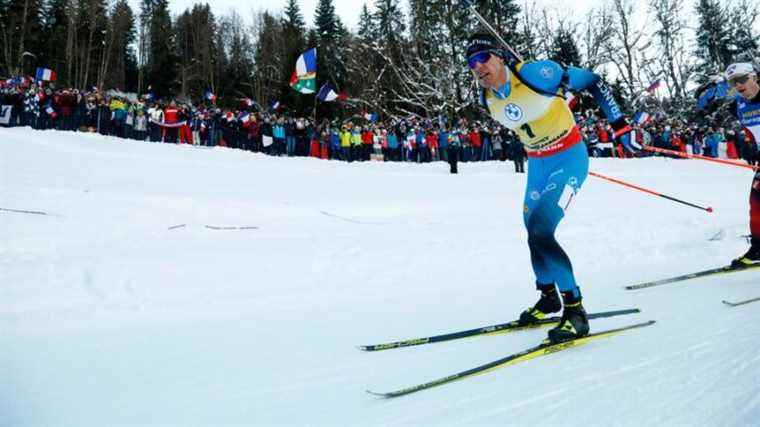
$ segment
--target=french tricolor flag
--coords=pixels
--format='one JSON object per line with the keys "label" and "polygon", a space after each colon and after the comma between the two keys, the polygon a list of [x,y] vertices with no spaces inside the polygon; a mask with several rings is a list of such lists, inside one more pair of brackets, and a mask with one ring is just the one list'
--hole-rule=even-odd
{"label": "french tricolor flag", "polygon": [[633,118],[634,123],[635,123],[639,125],[644,125],[649,122],[650,118],[650,116],[647,112],[640,111],[635,114]]}
{"label": "french tricolor flag", "polygon": [[645,91],[651,94],[658,88],[661,86],[662,81],[661,79],[657,79],[649,85]]}
{"label": "french tricolor flag", "polygon": [[57,113],[51,105],[48,105],[45,110],[48,115],[52,118],[54,119],[56,118],[58,114]]}
{"label": "french tricolor flag", "polygon": [[56,81],[57,75],[56,77],[56,73],[52,70],[44,68],[37,68],[36,73],[36,80],[41,81]]}
{"label": "french tricolor flag", "polygon": [[321,88],[316,97],[322,102],[331,102],[335,100],[341,101],[345,101],[348,97],[344,94],[335,92],[334,88],[330,82],[326,82]]}

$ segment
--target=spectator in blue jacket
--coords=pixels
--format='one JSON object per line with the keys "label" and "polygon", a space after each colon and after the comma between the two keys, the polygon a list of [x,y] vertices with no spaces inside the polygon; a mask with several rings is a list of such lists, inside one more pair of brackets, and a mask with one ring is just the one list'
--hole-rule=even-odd
{"label": "spectator in blue jacket", "polygon": [[390,160],[395,161],[400,161],[400,146],[398,138],[397,133],[392,131],[387,133],[387,140],[389,156]]}
{"label": "spectator in blue jacket", "polygon": [[441,127],[438,132],[438,137],[439,151],[438,149],[440,160],[447,161],[447,150],[448,140],[449,134],[445,127]]}
{"label": "spectator in blue jacket", "polygon": [[329,159],[340,159],[340,137],[338,131],[336,127],[330,127],[330,146]]}

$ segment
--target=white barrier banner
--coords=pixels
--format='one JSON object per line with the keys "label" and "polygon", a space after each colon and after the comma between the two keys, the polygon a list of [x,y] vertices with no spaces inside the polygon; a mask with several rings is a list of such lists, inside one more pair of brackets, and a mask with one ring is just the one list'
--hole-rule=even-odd
{"label": "white barrier banner", "polygon": [[168,123],[158,122],[151,120],[151,123],[153,123],[161,127],[166,128],[178,128],[187,125],[187,121],[182,121],[175,123]]}

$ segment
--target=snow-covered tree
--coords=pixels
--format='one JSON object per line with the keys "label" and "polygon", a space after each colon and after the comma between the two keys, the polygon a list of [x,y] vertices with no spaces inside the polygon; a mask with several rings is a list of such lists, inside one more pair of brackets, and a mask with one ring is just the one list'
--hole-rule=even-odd
{"label": "snow-covered tree", "polygon": [[655,70],[652,74],[651,79],[663,79],[671,97],[684,102],[687,98],[687,85],[695,69],[695,65],[689,51],[686,36],[687,22],[679,0],[650,0],[649,7],[655,23],[654,38],[654,43],[659,53],[657,58]]}
{"label": "snow-covered tree", "polygon": [[697,79],[699,83],[707,81],[710,76],[722,72],[731,61],[732,56],[731,49],[731,36],[728,25],[727,12],[721,5],[718,0],[699,0],[696,6],[696,12],[698,20],[698,25],[696,33],[696,49],[695,53],[698,59],[698,66]]}

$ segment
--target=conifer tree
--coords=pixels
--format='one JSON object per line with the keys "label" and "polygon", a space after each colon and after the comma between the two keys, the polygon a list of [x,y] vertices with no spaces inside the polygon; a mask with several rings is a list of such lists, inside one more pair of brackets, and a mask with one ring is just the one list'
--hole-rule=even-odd
{"label": "conifer tree", "polygon": [[151,50],[150,45],[151,41],[150,34],[150,30],[151,26],[150,21],[152,16],[154,5],[154,0],[140,0],[139,24],[138,31],[138,45],[137,49],[138,53],[137,63],[138,69],[138,92],[142,93],[146,91],[148,86],[145,82],[146,75],[150,68],[151,59],[150,58]]}
{"label": "conifer tree", "polygon": [[227,80],[228,86],[224,94],[228,99],[228,105],[230,98],[237,99],[247,96],[251,91],[252,86],[253,68],[253,48],[248,34],[242,19],[237,13],[233,11],[230,16],[228,23],[230,31],[230,36],[228,48],[229,56],[229,61],[225,78]]}
{"label": "conifer tree", "polygon": [[377,30],[373,18],[366,3],[362,7],[360,11],[355,41],[350,50],[348,69],[349,76],[345,89],[355,97],[363,99],[374,99],[376,96],[377,85],[375,76],[379,74],[381,60],[375,51]]}
{"label": "conifer tree", "polygon": [[76,38],[73,42],[73,48],[68,52],[75,66],[72,79],[75,87],[84,88],[89,88],[97,84],[99,67],[105,45],[108,22],[107,11],[107,4],[105,0],[81,0],[76,6]]}
{"label": "conifer tree", "polygon": [[[281,69],[281,81],[288,81],[293,71],[297,58],[307,49],[315,46],[306,46],[305,33],[306,35],[306,25],[296,0],[288,0],[282,19],[282,35],[283,43],[282,47],[284,63]],[[281,85],[281,91],[278,99],[285,104],[297,111],[301,111],[305,108],[313,105],[313,97],[309,96],[305,96],[293,90],[287,85]]]}
{"label": "conifer tree", "polygon": [[742,0],[738,2],[730,4],[727,12],[729,23],[729,30],[730,34],[729,45],[733,62],[741,61],[752,62],[757,55],[760,47],[757,41],[758,34],[754,31],[759,14],[755,7],[758,5],[746,0]]}
{"label": "conifer tree", "polygon": [[476,27],[474,21],[468,12],[451,0],[438,0],[434,1],[410,0],[410,37],[405,60],[407,64],[402,82],[403,92],[399,96],[407,102],[406,111],[420,114],[453,116],[466,104],[466,100],[475,100],[476,93],[467,89],[473,87],[465,56],[467,38]]}
{"label": "conifer tree", "polygon": [[154,92],[159,95],[166,96],[175,94],[178,88],[177,72],[176,67],[177,63],[175,43],[172,24],[168,8],[168,0],[155,0],[151,11],[149,32],[150,40],[150,61],[148,71],[148,85],[152,85]]}
{"label": "conifer tree", "polygon": [[321,87],[324,82],[330,80],[340,89],[345,83],[345,66],[341,61],[343,45],[341,47],[340,41],[345,39],[345,29],[339,19],[335,14],[335,9],[332,0],[319,0],[315,14],[314,21],[318,37],[317,53],[318,53],[318,75],[317,87]]}
{"label": "conifer tree", "polygon": [[214,41],[214,35],[216,31],[216,23],[215,18],[208,4],[195,4],[192,9],[186,9],[177,19],[175,24],[176,40],[179,58],[178,75],[180,82],[180,93],[198,98],[206,90],[215,90],[214,67],[217,55],[217,47]]}
{"label": "conifer tree", "polygon": [[282,90],[287,87],[287,81],[283,81],[283,71],[286,67],[281,53],[282,44],[281,39],[282,32],[281,27],[281,20],[264,10],[256,15],[254,25],[255,29],[254,70],[254,96],[262,107],[266,109],[270,102],[278,100]]}
{"label": "conifer tree", "polygon": [[685,37],[686,21],[680,10],[681,4],[680,0],[650,0],[650,9],[656,23],[654,35],[660,54],[657,62],[659,70],[655,73],[664,79],[673,98],[684,101],[687,97],[686,86],[692,74],[694,66],[686,47]]}
{"label": "conifer tree", "polygon": [[697,45],[695,53],[699,61],[697,79],[701,83],[707,80],[709,76],[722,72],[731,61],[730,36],[728,29],[728,22],[725,11],[717,0],[699,0],[696,7],[696,11],[699,24],[696,33],[696,39]]}
{"label": "conifer tree", "polygon": [[404,77],[404,69],[406,65],[404,59],[404,51],[407,43],[404,37],[406,27],[398,0],[375,0],[376,11],[373,17],[373,25],[376,32],[375,40],[378,51],[382,56],[388,68],[380,74],[378,82],[377,102],[387,109],[393,110],[395,105],[400,101],[399,97],[392,95],[401,93],[403,89],[401,81]]}
{"label": "conifer tree", "polygon": [[103,53],[99,62],[98,79],[98,87],[107,89],[112,88],[130,92],[136,90],[137,77],[136,72],[136,58],[133,46],[136,38],[134,13],[126,0],[118,0],[115,5],[109,17],[109,21]]}
{"label": "conifer tree", "polygon": [[565,66],[573,65],[577,66],[581,66],[581,59],[579,50],[575,42],[576,37],[574,33],[571,29],[565,27],[561,27],[556,30],[552,45],[552,50],[549,58]]}
{"label": "conifer tree", "polygon": [[42,24],[40,17],[41,4],[39,0],[11,0],[1,7],[4,19],[0,25],[0,46],[2,50],[2,63],[9,74],[32,73],[35,65],[35,57],[40,54],[38,50],[42,42],[41,35]]}
{"label": "conifer tree", "polygon": [[41,22],[42,20],[41,39],[45,41],[39,45],[39,51],[37,55],[37,63],[42,64],[46,64],[52,69],[56,71],[59,84],[69,84],[69,76],[67,75],[66,66],[65,48],[67,35],[67,24],[66,8],[67,0],[51,0],[42,5]]}
{"label": "conifer tree", "polygon": [[484,17],[495,29],[499,30],[502,37],[509,45],[516,49],[516,47],[524,42],[525,37],[519,30],[520,15],[521,9],[516,0],[478,0],[477,3],[479,11]]}

